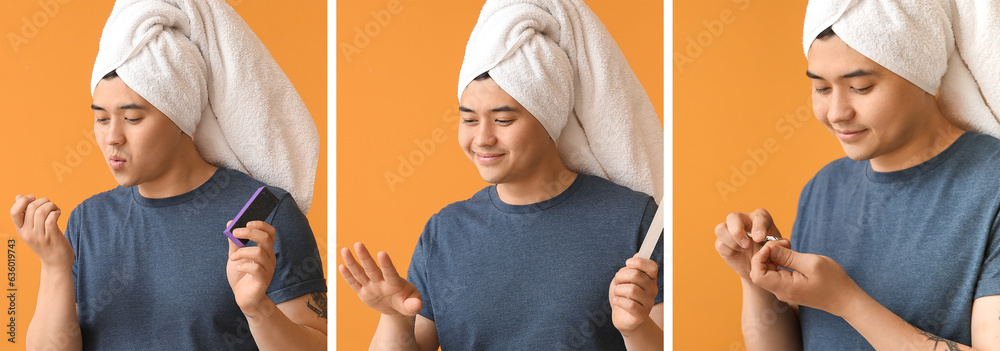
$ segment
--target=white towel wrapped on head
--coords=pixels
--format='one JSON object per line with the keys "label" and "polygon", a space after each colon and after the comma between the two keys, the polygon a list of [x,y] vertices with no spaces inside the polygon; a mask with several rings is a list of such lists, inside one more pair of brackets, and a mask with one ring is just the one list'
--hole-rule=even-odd
{"label": "white towel wrapped on head", "polygon": [[230,6],[221,0],[118,0],[103,31],[91,81],[91,93],[105,75],[114,69],[124,83],[171,119],[184,133],[192,137],[199,153],[208,163],[241,171],[267,184],[280,187],[290,192],[303,212],[307,212],[312,198],[319,147],[318,132],[310,114],[289,80],[254,33]]}
{"label": "white towel wrapped on head", "polygon": [[458,98],[477,75],[487,72],[500,87],[529,111],[545,128],[556,144],[565,165],[573,171],[599,176],[652,196],[658,200],[662,197],[663,130],[648,96],[607,30],[597,17],[581,0],[487,0],[469,40],[459,77]]}
{"label": "white towel wrapped on head", "polygon": [[810,46],[820,32],[830,27],[851,48],[921,88],[928,93],[936,96],[945,116],[961,128],[1000,137],[1000,58],[996,55],[1000,47],[1000,7],[995,0],[978,1],[954,0],[812,0],[807,6],[803,34],[803,49],[807,57]]}

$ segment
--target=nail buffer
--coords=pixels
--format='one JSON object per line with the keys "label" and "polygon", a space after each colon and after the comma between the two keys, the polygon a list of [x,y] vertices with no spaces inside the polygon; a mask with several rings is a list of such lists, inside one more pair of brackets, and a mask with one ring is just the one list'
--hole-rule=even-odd
{"label": "nail buffer", "polygon": [[249,240],[236,238],[232,233],[232,230],[245,227],[250,222],[256,220],[265,220],[278,205],[279,199],[265,187],[260,187],[248,201],[226,229],[224,233],[236,246],[241,247],[245,246]]}
{"label": "nail buffer", "polygon": [[644,259],[649,259],[655,247],[657,242],[663,231],[664,225],[662,199],[660,205],[658,208],[638,252],[640,257]]}

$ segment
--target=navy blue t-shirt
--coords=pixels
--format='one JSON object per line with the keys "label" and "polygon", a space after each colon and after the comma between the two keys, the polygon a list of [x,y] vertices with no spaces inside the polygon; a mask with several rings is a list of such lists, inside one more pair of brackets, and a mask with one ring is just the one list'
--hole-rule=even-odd
{"label": "navy blue t-shirt", "polygon": [[[73,209],[65,232],[77,256],[72,267],[84,349],[119,350],[253,350],[257,349],[245,318],[236,303],[226,275],[229,239],[223,234],[227,221],[234,217],[262,183],[241,172],[220,168],[208,181],[190,192],[169,198],[153,199],[140,196],[137,187],[119,187],[93,196]],[[266,294],[276,304],[307,294],[326,291],[326,285],[315,239],[308,223],[289,193],[277,187],[267,187],[281,200],[276,210],[267,221],[276,229],[275,255],[277,260],[274,275]]]}
{"label": "navy blue t-shirt", "polygon": [[[897,172],[875,172],[868,161],[836,160],[824,168],[804,187],[791,239],[792,250],[828,256],[835,260],[858,285],[878,302],[917,328],[950,340],[970,345],[971,313],[974,298],[1000,294],[1000,235],[998,231],[998,212],[1000,208],[1000,139],[969,132],[964,134],[943,152],[922,164]],[[805,349],[819,350],[834,349],[853,350],[872,349],[871,345],[843,319],[823,311],[803,306],[799,311]]]}
{"label": "navy blue t-shirt", "polygon": [[[445,350],[542,350],[625,349],[622,337],[612,323],[609,299],[609,286],[614,276],[638,250],[655,213],[656,205],[650,196],[615,184],[602,178],[580,174],[566,191],[548,200],[530,205],[509,205],[500,200],[493,185],[476,193],[471,199],[451,204],[429,219],[414,251],[407,277],[418,289],[423,300],[421,315],[435,322],[441,347]],[[662,238],[651,258],[661,266],[663,257]],[[659,291],[655,303],[663,302],[662,271],[657,276]]]}

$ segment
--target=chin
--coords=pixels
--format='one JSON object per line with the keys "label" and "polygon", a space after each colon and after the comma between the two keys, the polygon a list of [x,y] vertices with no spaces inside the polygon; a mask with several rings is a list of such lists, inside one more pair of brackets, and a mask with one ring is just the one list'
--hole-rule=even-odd
{"label": "chin", "polygon": [[134,186],[136,185],[134,179],[131,179],[125,176],[115,176],[114,178],[119,185],[123,187],[129,187]]}
{"label": "chin", "polygon": [[480,175],[483,180],[488,183],[495,184],[502,182],[503,178],[502,176],[495,174],[492,172],[480,170]]}
{"label": "chin", "polygon": [[845,147],[845,153],[847,157],[855,161],[863,161],[872,159],[875,156],[868,152],[854,151],[849,150]]}

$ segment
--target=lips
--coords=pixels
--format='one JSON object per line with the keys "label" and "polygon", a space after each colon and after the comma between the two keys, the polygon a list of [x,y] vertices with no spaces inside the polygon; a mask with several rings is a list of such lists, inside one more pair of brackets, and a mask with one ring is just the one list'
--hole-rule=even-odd
{"label": "lips", "polygon": [[481,163],[490,163],[499,160],[505,154],[489,153],[476,153],[476,159]]}
{"label": "lips", "polygon": [[118,170],[120,169],[125,165],[126,161],[124,158],[116,155],[112,155],[109,159],[109,163],[110,167],[114,170]]}
{"label": "lips", "polygon": [[860,129],[856,130],[836,130],[834,131],[839,140],[846,141],[851,141],[857,139],[867,131],[867,129]]}

